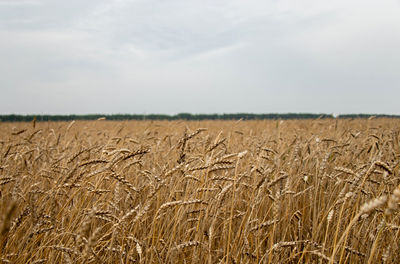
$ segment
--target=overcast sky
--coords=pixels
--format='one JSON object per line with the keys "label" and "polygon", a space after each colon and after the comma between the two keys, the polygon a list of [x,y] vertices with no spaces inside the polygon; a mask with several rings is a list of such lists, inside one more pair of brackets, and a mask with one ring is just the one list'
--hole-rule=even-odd
{"label": "overcast sky", "polygon": [[274,113],[301,112],[324,113],[367,113],[400,114],[400,0],[394,0],[223,0],[37,0],[0,0],[0,114],[19,114],[158,113],[175,114],[180,112],[203,113]]}

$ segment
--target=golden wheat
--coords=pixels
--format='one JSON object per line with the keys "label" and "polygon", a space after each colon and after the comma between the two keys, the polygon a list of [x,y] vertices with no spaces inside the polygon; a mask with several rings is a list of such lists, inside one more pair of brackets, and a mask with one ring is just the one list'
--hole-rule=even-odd
{"label": "golden wheat", "polygon": [[51,123],[0,123],[0,262],[9,263],[331,263],[396,263],[400,256],[399,240],[400,228],[399,210],[400,194],[400,121],[396,119],[362,119],[263,121],[131,121],[121,122],[107,121],[102,118],[96,121],[79,121]]}

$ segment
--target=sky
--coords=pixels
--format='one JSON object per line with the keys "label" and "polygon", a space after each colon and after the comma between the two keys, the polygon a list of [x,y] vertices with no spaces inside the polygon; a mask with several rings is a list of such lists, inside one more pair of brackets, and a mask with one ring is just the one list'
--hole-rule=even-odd
{"label": "sky", "polygon": [[165,114],[190,113],[309,113],[346,114],[353,113],[400,114],[400,0],[201,0],[14,0],[0,0],[0,114],[114,114],[118,113],[137,114],[161,113]]}

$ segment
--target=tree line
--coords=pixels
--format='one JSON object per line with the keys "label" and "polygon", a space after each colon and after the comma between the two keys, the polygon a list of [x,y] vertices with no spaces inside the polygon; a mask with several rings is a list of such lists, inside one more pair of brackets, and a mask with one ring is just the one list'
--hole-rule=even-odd
{"label": "tree line", "polygon": [[[40,121],[61,121],[84,120],[96,120],[104,117],[107,120],[237,120],[241,119],[246,120],[264,120],[268,119],[275,120],[302,119],[317,119],[336,118],[331,114],[296,113],[290,113],[280,114],[276,113],[262,114],[245,113],[225,114],[200,114],[180,113],[175,115],[157,114],[118,114],[104,115],[98,114],[76,115],[18,115],[14,114],[6,115],[0,115],[0,121],[5,122],[28,122],[33,120]],[[338,115],[337,118],[368,118],[372,117],[399,118],[399,115],[389,115],[381,114],[377,115],[365,114],[345,114],[343,115]]]}

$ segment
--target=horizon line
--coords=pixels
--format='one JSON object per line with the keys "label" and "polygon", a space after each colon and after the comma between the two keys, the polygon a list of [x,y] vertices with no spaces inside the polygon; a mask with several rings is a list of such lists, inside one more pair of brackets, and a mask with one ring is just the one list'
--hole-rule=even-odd
{"label": "horizon line", "polygon": [[400,118],[400,115],[384,114],[366,114],[362,113],[356,114],[337,114],[339,115],[320,113],[266,113],[262,114],[246,113],[200,114],[180,113],[175,115],[167,114],[42,114],[38,115],[32,114],[28,114],[24,115],[20,114],[16,114],[0,115],[0,122],[19,122],[42,121],[67,121],[80,120],[84,121],[97,120],[113,120],[117,121],[130,120],[191,120],[195,121],[206,120],[276,120],[282,119],[286,120],[295,119],[312,119],[359,118]]}

